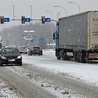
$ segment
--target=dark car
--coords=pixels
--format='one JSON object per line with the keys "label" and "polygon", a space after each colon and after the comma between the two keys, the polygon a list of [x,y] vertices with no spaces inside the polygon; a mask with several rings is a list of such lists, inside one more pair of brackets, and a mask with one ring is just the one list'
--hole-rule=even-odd
{"label": "dark car", "polygon": [[12,63],[10,64],[14,63],[12,64],[22,65],[22,56],[21,56],[19,51],[18,48],[14,47],[5,47],[1,49],[0,54],[0,65],[2,66],[4,64],[9,64]]}
{"label": "dark car", "polygon": [[32,46],[32,47],[28,49],[28,55],[36,54],[41,55],[43,55],[43,52],[40,46]]}

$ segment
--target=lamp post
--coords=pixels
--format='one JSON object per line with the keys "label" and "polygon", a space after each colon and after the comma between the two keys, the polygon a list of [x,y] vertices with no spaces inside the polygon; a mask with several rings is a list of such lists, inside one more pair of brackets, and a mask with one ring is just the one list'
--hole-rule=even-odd
{"label": "lamp post", "polygon": [[51,14],[51,18],[53,19],[53,15],[51,11],[47,10],[45,11],[48,12]]}
{"label": "lamp post", "polygon": [[13,20],[15,20],[15,18],[19,19],[19,17],[15,16],[15,6],[13,4]]}
{"label": "lamp post", "polygon": [[32,20],[32,5],[30,5],[30,8],[31,18]]}
{"label": "lamp post", "polygon": [[57,13],[57,20],[59,20],[59,17],[60,13],[58,11]]}
{"label": "lamp post", "polygon": [[70,2],[68,3],[73,3],[77,5],[79,9],[79,14],[80,12],[80,7],[78,3],[74,2]]}
{"label": "lamp post", "polygon": [[[46,10],[47,13],[48,11],[51,15],[52,20],[53,19],[53,15],[51,11],[50,10]],[[51,27],[52,31],[52,37],[53,35],[53,27]],[[54,40],[52,40],[52,43],[54,44]],[[53,49],[54,49],[54,45],[53,45]]]}
{"label": "lamp post", "polygon": [[54,6],[55,7],[63,8],[66,14],[67,17],[67,11],[64,7],[60,6],[56,6],[58,5]]}
{"label": "lamp post", "polygon": [[15,17],[14,8],[14,4],[13,6],[13,21]]}

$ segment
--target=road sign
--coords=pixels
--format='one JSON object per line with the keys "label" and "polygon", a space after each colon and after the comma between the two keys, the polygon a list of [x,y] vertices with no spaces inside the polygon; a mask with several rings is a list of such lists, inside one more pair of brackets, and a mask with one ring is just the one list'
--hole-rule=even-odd
{"label": "road sign", "polygon": [[39,38],[39,42],[41,43],[43,39],[41,38]]}
{"label": "road sign", "polygon": [[50,22],[52,20],[49,18],[45,18],[45,22]]}
{"label": "road sign", "polygon": [[10,18],[4,18],[4,22],[10,22]]}
{"label": "road sign", "polygon": [[30,33],[26,32],[28,33],[24,33],[23,38],[23,39],[28,40],[33,40],[35,38],[35,34]]}
{"label": "road sign", "polygon": [[32,20],[29,18],[25,18],[25,22],[30,22]]}

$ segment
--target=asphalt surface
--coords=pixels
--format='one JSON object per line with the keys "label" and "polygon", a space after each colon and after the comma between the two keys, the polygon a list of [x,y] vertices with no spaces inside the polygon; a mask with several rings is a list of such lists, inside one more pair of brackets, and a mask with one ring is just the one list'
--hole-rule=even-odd
{"label": "asphalt surface", "polygon": [[1,76],[7,80],[8,80],[10,84],[14,85],[14,87],[16,87],[18,91],[19,92],[20,92],[23,97],[30,98],[58,98],[56,97],[50,93],[46,91],[42,88],[34,84],[28,79],[23,75],[21,74],[20,76],[20,73],[16,72],[13,71],[11,66],[10,68],[7,67],[1,67],[0,70],[0,76]]}
{"label": "asphalt surface", "polygon": [[[22,66],[10,65],[11,66],[7,65],[2,67],[0,67],[0,77],[2,77],[6,79],[10,84],[14,86],[15,90],[16,88],[17,90],[22,97],[31,98],[60,98],[60,96],[57,92],[57,94],[53,94],[55,93],[46,89],[49,88],[51,88],[55,90],[56,92],[59,88],[60,91],[61,89],[63,90],[62,94],[64,95],[63,98],[67,98],[68,96],[72,96],[69,98],[73,98],[72,95],[75,96],[81,95],[81,97],[73,97],[76,98],[98,98],[98,87],[92,86],[94,85],[87,84],[82,81],[78,80],[80,79],[75,79],[66,75],[61,73],[57,73],[52,71],[46,70],[48,69],[38,67],[34,65],[26,64],[22,63],[24,64]],[[38,60],[38,62],[42,62],[42,60],[45,60],[44,64],[48,62],[52,63],[53,60],[53,64],[58,64],[52,58],[47,56],[43,56],[42,58],[35,56],[30,56],[30,60],[31,58],[35,64]],[[26,58],[29,59],[28,55]]]}

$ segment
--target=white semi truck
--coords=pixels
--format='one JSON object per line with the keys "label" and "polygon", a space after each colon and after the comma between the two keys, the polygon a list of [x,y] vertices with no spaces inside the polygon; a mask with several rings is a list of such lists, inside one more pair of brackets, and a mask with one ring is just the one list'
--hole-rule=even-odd
{"label": "white semi truck", "polygon": [[58,60],[59,59],[68,60],[72,58],[74,58],[75,61],[80,62],[87,62],[89,60],[98,60],[98,11],[87,11],[89,12],[84,12],[79,14],[66,17],[60,18],[57,24],[57,30],[55,34],[56,36],[55,35],[56,45],[55,54]]}

